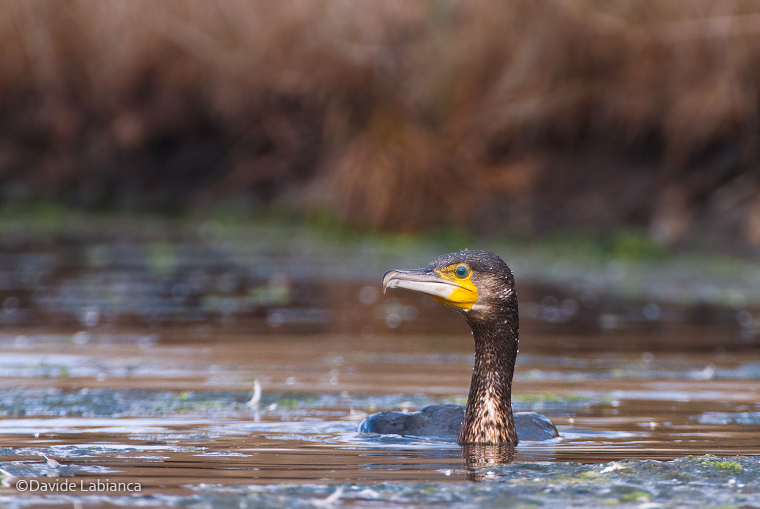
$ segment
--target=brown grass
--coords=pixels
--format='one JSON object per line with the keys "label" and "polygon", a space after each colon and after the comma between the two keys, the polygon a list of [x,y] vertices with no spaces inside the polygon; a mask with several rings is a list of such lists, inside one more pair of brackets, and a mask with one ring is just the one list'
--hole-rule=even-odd
{"label": "brown grass", "polygon": [[0,18],[0,195],[4,202],[44,198],[91,206],[192,205],[225,197],[243,197],[255,205],[279,200],[303,208],[328,207],[345,220],[374,227],[409,230],[452,222],[487,231],[533,231],[562,224],[610,229],[622,223],[649,227],[655,239],[674,243],[705,229],[760,244],[760,182],[752,170],[759,164],[760,6],[754,2],[719,0],[593,0],[518,2],[437,0],[365,2],[339,0],[270,2],[185,0],[155,2],[144,0],[6,0]]}

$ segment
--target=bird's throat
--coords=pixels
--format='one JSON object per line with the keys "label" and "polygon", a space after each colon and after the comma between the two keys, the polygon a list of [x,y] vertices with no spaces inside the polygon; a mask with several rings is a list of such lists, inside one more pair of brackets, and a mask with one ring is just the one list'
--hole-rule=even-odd
{"label": "bird's throat", "polygon": [[460,444],[470,443],[491,444],[518,444],[511,407],[511,388],[517,351],[518,327],[517,312],[514,313],[500,313],[498,319],[482,322],[468,319],[475,341],[475,362],[465,414],[458,440]]}

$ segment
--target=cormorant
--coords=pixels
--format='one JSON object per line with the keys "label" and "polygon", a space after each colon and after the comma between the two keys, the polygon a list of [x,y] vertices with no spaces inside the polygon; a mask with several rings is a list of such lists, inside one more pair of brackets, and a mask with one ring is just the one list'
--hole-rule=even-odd
{"label": "cormorant", "polygon": [[389,270],[383,277],[383,288],[401,288],[428,295],[463,314],[473,333],[475,345],[475,363],[466,407],[454,405],[432,405],[410,414],[390,411],[371,414],[359,426],[358,432],[439,437],[445,439],[457,438],[459,444],[517,444],[519,440],[547,440],[558,436],[556,428],[548,418],[534,412],[513,413],[511,406],[511,388],[518,345],[519,324],[517,299],[513,274],[505,262],[495,253],[477,250],[463,250],[434,258],[427,267],[411,270]]}

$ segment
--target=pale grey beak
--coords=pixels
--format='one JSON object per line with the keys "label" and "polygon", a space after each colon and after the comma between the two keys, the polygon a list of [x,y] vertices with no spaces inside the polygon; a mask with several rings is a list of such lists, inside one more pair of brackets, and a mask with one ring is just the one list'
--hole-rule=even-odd
{"label": "pale grey beak", "polygon": [[384,294],[387,288],[399,288],[406,289],[411,291],[445,299],[451,296],[454,291],[459,285],[453,282],[443,278],[430,267],[410,270],[390,270],[386,272],[383,278],[383,288]]}

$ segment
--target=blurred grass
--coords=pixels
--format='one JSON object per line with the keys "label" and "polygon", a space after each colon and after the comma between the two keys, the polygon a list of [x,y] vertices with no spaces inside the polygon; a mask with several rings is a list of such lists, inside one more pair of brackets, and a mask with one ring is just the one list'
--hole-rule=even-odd
{"label": "blurred grass", "polygon": [[[609,233],[565,229],[528,238],[523,236],[477,237],[458,227],[416,233],[378,232],[328,220],[295,222],[288,214],[252,218],[234,214],[224,206],[217,215],[212,209],[175,217],[133,212],[87,212],[54,204],[18,205],[0,207],[0,252],[7,254],[5,263],[18,263],[20,273],[41,263],[66,263],[67,257],[74,256],[95,272],[106,270],[113,253],[134,248],[139,255],[132,262],[156,279],[166,280],[194,265],[214,267],[223,259],[225,266],[246,268],[256,274],[263,268],[268,278],[274,267],[296,280],[378,284],[383,273],[393,267],[406,268],[424,266],[436,255],[465,248],[490,250],[499,254],[515,272],[519,290],[535,285],[569,289],[574,294],[615,295],[625,299],[683,306],[720,306],[737,312],[760,303],[760,269],[757,263],[725,252],[719,245],[707,250],[673,253],[652,242],[642,230],[622,228]],[[246,302],[276,302],[284,297],[269,285],[246,296]],[[223,300],[207,302],[215,311],[223,304]],[[208,259],[197,258],[198,253],[213,253]]]}
{"label": "blurred grass", "polygon": [[622,233],[612,248],[630,256],[658,256],[657,244],[677,244],[699,236],[760,246],[759,114],[760,68],[760,3],[730,0],[606,0],[516,2],[427,0],[359,3],[341,0],[267,2],[221,1],[6,0],[0,16],[0,202],[7,204],[41,201],[87,208],[189,210],[224,201],[252,216],[276,208],[301,211],[315,223],[412,232],[432,228],[529,237],[544,231],[569,227],[608,232],[623,228],[644,232],[640,237]]}
{"label": "blurred grass", "polygon": [[185,214],[169,216],[147,212],[113,211],[91,212],[53,202],[34,202],[26,204],[0,205],[0,249],[8,249],[10,245],[24,245],[68,243],[116,242],[120,240],[148,241],[155,259],[162,263],[171,257],[174,243],[199,241],[228,247],[233,244],[264,250],[276,257],[278,252],[287,253],[293,245],[298,250],[302,240],[306,249],[316,249],[324,254],[344,252],[355,257],[366,251],[382,256],[427,257],[463,249],[487,249],[501,254],[505,259],[517,257],[546,266],[557,263],[599,265],[614,262],[659,266],[685,261],[691,264],[712,265],[715,272],[752,262],[723,251],[718,247],[683,253],[675,253],[652,241],[642,229],[622,228],[606,233],[577,229],[560,229],[527,238],[520,235],[507,235],[487,237],[476,235],[457,225],[433,228],[423,232],[379,232],[365,226],[358,226],[343,222],[327,209],[304,215],[281,209],[269,209],[254,218],[224,203]]}

